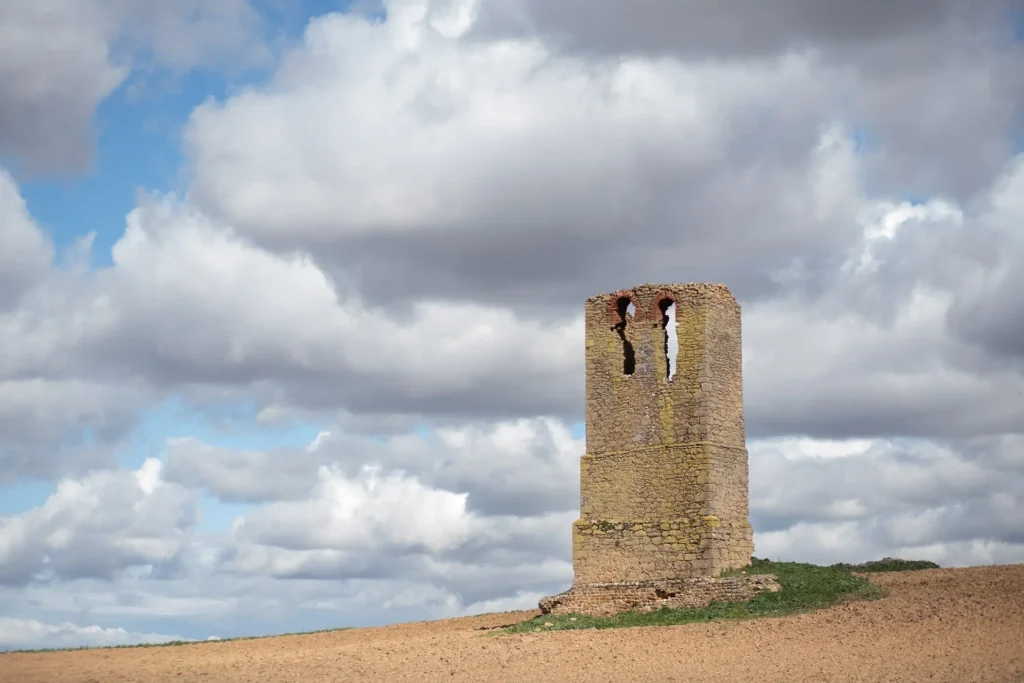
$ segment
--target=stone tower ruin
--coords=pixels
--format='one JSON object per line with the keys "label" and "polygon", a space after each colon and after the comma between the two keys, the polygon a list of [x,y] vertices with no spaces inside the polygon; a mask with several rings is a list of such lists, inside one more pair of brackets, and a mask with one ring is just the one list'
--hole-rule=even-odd
{"label": "stone tower ruin", "polygon": [[[580,517],[571,528],[575,580],[569,592],[540,601],[542,612],[603,614],[630,609],[695,606],[718,600],[745,600],[762,590],[778,590],[774,578],[742,575],[716,579],[723,571],[749,566],[754,541],[748,513],[748,469],[742,398],[742,357],[740,307],[728,289],[720,284],[646,285],[589,298],[585,304],[586,348],[586,454],[581,457]],[[667,311],[674,304],[678,348],[674,374],[670,379]]]}

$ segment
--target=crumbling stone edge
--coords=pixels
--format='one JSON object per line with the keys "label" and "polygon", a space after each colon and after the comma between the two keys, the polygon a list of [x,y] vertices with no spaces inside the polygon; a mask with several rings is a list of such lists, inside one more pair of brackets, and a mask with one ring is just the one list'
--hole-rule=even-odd
{"label": "crumbling stone edge", "polygon": [[704,576],[692,578],[624,583],[592,584],[580,584],[561,594],[541,599],[539,605],[542,614],[586,614],[592,616],[607,616],[626,611],[650,612],[661,608],[678,609],[704,607],[714,602],[746,602],[762,592],[777,592],[782,590],[776,576],[768,574],[740,575],[721,577]]}

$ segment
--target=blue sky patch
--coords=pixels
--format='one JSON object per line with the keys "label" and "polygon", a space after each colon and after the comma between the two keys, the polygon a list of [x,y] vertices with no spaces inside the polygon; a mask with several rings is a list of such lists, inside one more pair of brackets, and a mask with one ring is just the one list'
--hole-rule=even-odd
{"label": "blue sky patch", "polygon": [[251,408],[242,406],[226,422],[222,416],[208,409],[201,411],[190,406],[179,397],[170,397],[150,412],[132,435],[132,447],[120,457],[120,465],[130,469],[137,469],[146,458],[163,457],[166,439],[178,437],[191,437],[213,446],[241,450],[266,450],[278,448],[305,448],[322,429],[315,424],[300,422],[283,425],[269,425],[256,421]]}

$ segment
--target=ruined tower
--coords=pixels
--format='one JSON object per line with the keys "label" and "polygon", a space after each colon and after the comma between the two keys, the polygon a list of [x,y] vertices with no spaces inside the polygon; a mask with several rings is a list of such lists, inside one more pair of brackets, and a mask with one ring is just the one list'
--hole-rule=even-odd
{"label": "ruined tower", "polygon": [[[740,308],[726,286],[714,284],[647,285],[592,297],[586,301],[586,454],[582,456],[580,516],[571,529],[575,581],[570,592],[540,601],[543,612],[588,612],[594,614],[667,606],[693,606],[724,599],[743,600],[764,589],[777,590],[774,580],[742,576],[716,580],[723,571],[748,566],[754,547],[748,512],[748,468],[742,400],[742,358]],[[668,311],[674,304],[677,345],[674,373],[670,378]]]}

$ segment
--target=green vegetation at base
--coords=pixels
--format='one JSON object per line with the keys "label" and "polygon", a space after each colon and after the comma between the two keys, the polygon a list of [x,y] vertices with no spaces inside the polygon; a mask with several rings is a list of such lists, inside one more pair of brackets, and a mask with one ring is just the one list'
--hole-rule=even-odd
{"label": "green vegetation at base", "polygon": [[780,592],[761,594],[747,602],[713,603],[707,607],[682,609],[661,609],[646,613],[631,611],[605,617],[592,617],[578,614],[542,615],[499,631],[504,634],[574,629],[597,629],[642,626],[659,626],[727,620],[743,620],[755,618],[785,616],[822,608],[845,601],[875,599],[885,596],[883,591],[855,572],[901,571],[936,568],[935,563],[908,561],[890,558],[858,565],[840,564],[825,567],[801,563],[779,562],[753,558],[751,566],[746,568],[746,574],[775,574],[782,588]]}

